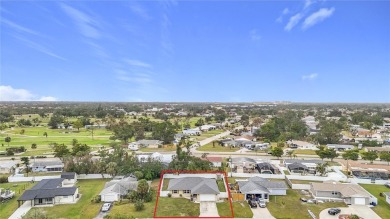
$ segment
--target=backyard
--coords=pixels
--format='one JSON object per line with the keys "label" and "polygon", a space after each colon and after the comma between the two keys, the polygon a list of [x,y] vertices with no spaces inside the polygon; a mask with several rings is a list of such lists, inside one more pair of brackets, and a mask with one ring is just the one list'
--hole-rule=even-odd
{"label": "backyard", "polygon": [[390,204],[387,203],[385,199],[385,197],[381,197],[379,194],[382,192],[390,192],[390,188],[385,187],[384,185],[366,184],[360,184],[361,186],[373,195],[378,199],[378,205],[372,208],[381,218],[390,218]]}
{"label": "backyard", "polygon": [[310,204],[301,202],[300,199],[301,196],[297,190],[287,189],[287,196],[270,196],[270,202],[266,205],[271,214],[276,218],[298,218],[302,219],[304,218],[311,219],[310,215],[308,214],[308,210],[310,210],[318,217],[320,212],[326,208],[339,207],[346,207],[346,204],[342,202],[327,202],[319,204]]}

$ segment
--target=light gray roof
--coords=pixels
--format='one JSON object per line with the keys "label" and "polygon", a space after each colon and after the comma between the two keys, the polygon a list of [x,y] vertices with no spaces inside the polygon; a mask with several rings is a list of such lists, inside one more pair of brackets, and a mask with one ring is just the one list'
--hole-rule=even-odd
{"label": "light gray roof", "polygon": [[99,195],[103,195],[111,192],[118,193],[122,195],[126,195],[129,191],[134,190],[136,190],[138,185],[138,181],[135,178],[131,177],[127,177],[120,180],[114,180],[107,182],[106,181],[105,187],[100,193]]}
{"label": "light gray roof", "polygon": [[320,160],[310,160],[294,159],[285,159],[285,163],[313,163],[315,164],[320,163],[324,163],[324,161]]}
{"label": "light gray roof", "polygon": [[136,142],[139,144],[146,145],[161,144],[162,142],[163,141],[155,140],[140,140]]}
{"label": "light gray roof", "polygon": [[235,157],[237,158],[232,158],[232,162],[235,163],[244,163],[242,162],[249,163],[255,163],[257,162],[253,159],[245,157]]}
{"label": "light gray roof", "polygon": [[333,147],[337,149],[342,148],[352,148],[352,149],[356,146],[352,145],[338,144],[327,144],[327,147]]}
{"label": "light gray roof", "polygon": [[251,178],[250,178],[246,181],[237,181],[240,189],[241,193],[251,194],[264,193],[270,193],[269,190],[272,189],[288,189],[287,184],[286,186],[285,182],[279,181],[281,182],[272,181],[259,177],[253,177]]}
{"label": "light gray roof", "polygon": [[173,190],[191,190],[191,194],[218,194],[220,193],[215,179],[206,178],[200,177],[182,177],[184,178],[180,178],[172,179],[170,180],[168,186],[168,190],[172,191]]}
{"label": "light gray roof", "polygon": [[37,162],[33,162],[33,164],[31,166],[32,168],[37,167],[55,166],[64,166],[64,164],[60,161],[35,161]]}

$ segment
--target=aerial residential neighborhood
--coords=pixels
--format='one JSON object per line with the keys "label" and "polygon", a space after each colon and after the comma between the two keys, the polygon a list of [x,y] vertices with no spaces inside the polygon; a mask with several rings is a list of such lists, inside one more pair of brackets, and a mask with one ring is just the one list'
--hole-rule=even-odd
{"label": "aerial residential neighborhood", "polygon": [[281,0],[77,0],[63,1],[41,0],[0,0],[0,219],[130,219],[175,218],[332,219],[390,219],[390,0],[369,1]]}

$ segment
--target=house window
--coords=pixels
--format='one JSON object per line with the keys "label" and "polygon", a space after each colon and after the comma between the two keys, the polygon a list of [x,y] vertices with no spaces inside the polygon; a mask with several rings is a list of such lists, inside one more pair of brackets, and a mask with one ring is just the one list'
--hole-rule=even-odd
{"label": "house window", "polygon": [[178,190],[173,190],[173,194],[177,194],[178,192]]}
{"label": "house window", "polygon": [[192,192],[189,190],[184,190],[184,194],[190,194]]}
{"label": "house window", "polygon": [[264,199],[268,199],[268,194],[264,194]]}
{"label": "house window", "polygon": [[338,192],[333,191],[332,194],[333,195],[338,195]]}

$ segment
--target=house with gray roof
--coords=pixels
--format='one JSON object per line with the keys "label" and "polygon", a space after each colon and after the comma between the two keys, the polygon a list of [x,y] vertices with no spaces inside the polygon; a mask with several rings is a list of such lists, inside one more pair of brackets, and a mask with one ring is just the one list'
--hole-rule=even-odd
{"label": "house with gray roof", "polygon": [[329,149],[336,149],[334,150],[338,151],[352,150],[356,147],[353,145],[337,144],[328,144],[325,146]]}
{"label": "house with gray roof", "polygon": [[294,159],[285,159],[284,162],[284,164],[287,168],[291,174],[316,174],[316,170],[317,164],[321,164],[325,162],[321,160],[314,160]]}
{"label": "house with gray roof", "polygon": [[31,167],[32,172],[62,172],[64,167],[64,165],[61,160],[57,159],[53,159],[55,160],[34,160],[31,165],[30,167]]}
{"label": "house with gray roof", "polygon": [[114,179],[108,182],[106,182],[104,189],[101,191],[99,195],[101,196],[101,201],[106,202],[111,202],[118,201],[124,196],[128,194],[129,192],[137,189],[138,183],[137,178],[133,177],[134,176],[130,176],[122,179],[116,180],[118,179]]}
{"label": "house with gray roof", "polygon": [[132,142],[128,144],[128,149],[133,150],[139,150],[137,149],[147,147],[150,148],[158,148],[162,146],[163,142],[159,140],[148,140],[142,139],[144,140],[135,141],[137,142]]}
{"label": "house with gray roof", "polygon": [[172,194],[172,197],[182,197],[190,199],[195,202],[206,201],[218,201],[220,192],[217,185],[216,180],[212,178],[196,177],[183,177],[181,178],[170,179],[167,190]]}
{"label": "house with gray roof", "polygon": [[240,192],[245,195],[245,200],[257,200],[262,199],[266,201],[269,201],[269,196],[272,195],[286,195],[286,192],[288,188],[285,182],[281,181],[271,181],[267,179],[260,177],[255,176],[257,177],[252,177],[247,180],[237,180],[238,187]]}
{"label": "house with gray roof", "polygon": [[32,206],[44,206],[62,204],[76,203],[80,197],[77,187],[64,187],[64,178],[57,178],[55,179],[44,179],[40,181],[40,182],[30,189],[25,191],[22,195],[18,200],[19,206],[26,201],[30,201]]}
{"label": "house with gray roof", "polygon": [[17,163],[16,161],[0,161],[0,174],[8,174],[12,172],[12,168],[15,168]]}

